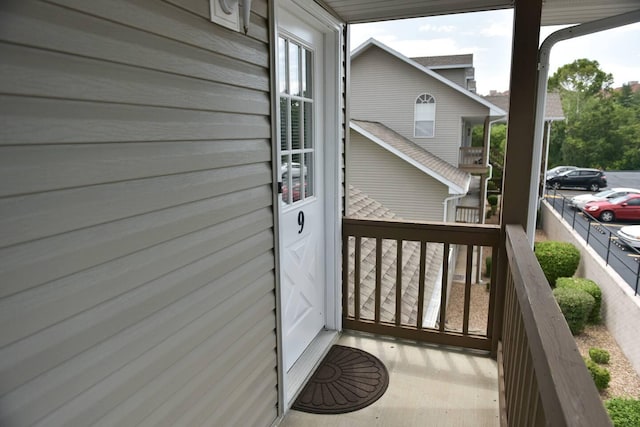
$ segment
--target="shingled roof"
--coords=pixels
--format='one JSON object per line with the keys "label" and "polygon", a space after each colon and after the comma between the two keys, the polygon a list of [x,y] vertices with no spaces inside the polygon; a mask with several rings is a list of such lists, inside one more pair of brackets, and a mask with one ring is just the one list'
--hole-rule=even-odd
{"label": "shingled roof", "polygon": [[431,56],[425,57],[412,57],[411,59],[428,68],[464,68],[473,66],[473,54],[461,54],[459,55]]}
{"label": "shingled roof", "polygon": [[350,128],[394,154],[431,176],[450,188],[450,193],[459,194],[463,194],[468,191],[471,175],[455,167],[382,124],[377,122],[358,120],[352,120]]}
{"label": "shingled roof", "polygon": [[[420,269],[420,242],[404,241],[403,245],[402,270],[402,299],[401,322],[406,325],[417,326],[418,292],[418,285]],[[441,243],[428,243],[426,257],[423,327],[434,327],[438,318],[440,298],[440,274],[444,249]],[[371,238],[362,238],[361,242],[360,299],[360,315],[362,319],[375,319],[376,240]],[[397,257],[397,244],[395,240],[382,240],[381,287],[381,320],[387,322],[395,322],[395,308]],[[365,219],[399,219],[393,212],[358,189],[350,185],[349,190],[349,217]],[[349,240],[349,313],[354,314],[354,298],[353,289],[355,265],[355,238]]]}
{"label": "shingled roof", "polygon": [[[564,120],[565,116],[563,110],[560,96],[558,92],[549,92],[547,94],[545,106],[545,121],[555,121]],[[509,94],[499,94],[497,95],[492,95],[484,96],[485,99],[495,105],[507,112],[509,109]]]}

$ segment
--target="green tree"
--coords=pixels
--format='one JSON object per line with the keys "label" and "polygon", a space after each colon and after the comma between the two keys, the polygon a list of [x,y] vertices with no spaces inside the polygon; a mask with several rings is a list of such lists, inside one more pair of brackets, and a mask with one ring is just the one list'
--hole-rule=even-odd
{"label": "green tree", "polygon": [[597,61],[582,58],[558,68],[554,74],[548,79],[548,89],[551,91],[559,91],[563,101],[563,107],[569,121],[572,121],[574,117],[579,115],[581,110],[584,109],[583,104],[586,99],[599,93],[603,90],[609,89],[613,81],[613,76],[601,70]]}

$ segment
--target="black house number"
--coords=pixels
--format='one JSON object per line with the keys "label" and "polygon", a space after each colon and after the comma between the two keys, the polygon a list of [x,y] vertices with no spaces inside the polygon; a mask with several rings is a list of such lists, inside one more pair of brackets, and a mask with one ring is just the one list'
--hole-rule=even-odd
{"label": "black house number", "polygon": [[305,222],[304,216],[304,212],[302,211],[300,211],[298,215],[298,226],[300,227],[298,231],[298,234],[301,234],[304,228],[304,220]]}

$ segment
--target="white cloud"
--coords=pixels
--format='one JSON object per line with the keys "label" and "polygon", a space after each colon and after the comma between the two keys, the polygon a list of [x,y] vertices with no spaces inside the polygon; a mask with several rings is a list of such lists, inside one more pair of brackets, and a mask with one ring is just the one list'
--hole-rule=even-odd
{"label": "white cloud", "polygon": [[506,25],[502,23],[494,23],[489,26],[485,27],[480,30],[480,34],[487,37],[512,37],[512,25]]}
{"label": "white cloud", "polygon": [[426,25],[421,25],[418,29],[419,32],[428,32],[445,33],[449,33],[453,32],[457,30],[457,27],[453,25],[440,25],[424,24]]}

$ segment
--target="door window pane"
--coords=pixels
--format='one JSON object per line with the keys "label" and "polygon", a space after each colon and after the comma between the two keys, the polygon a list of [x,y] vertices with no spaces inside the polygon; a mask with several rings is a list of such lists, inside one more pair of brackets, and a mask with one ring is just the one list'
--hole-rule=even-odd
{"label": "door window pane", "polygon": [[294,43],[289,42],[289,50],[288,48],[289,55],[288,59],[289,63],[289,84],[290,94],[294,96],[300,96],[300,84],[299,61],[300,61],[299,46]]}
{"label": "door window pane", "polygon": [[302,73],[301,73],[303,81],[302,83],[303,87],[303,96],[307,98],[312,98],[312,93],[313,89],[312,84],[312,75],[313,69],[312,56],[312,52],[306,49],[303,49],[302,64]]}
{"label": "door window pane", "polygon": [[292,179],[291,189],[291,193],[292,203],[301,200],[302,196],[302,177],[304,166],[302,163],[302,154],[292,154],[292,160],[289,171],[291,175]]}
{"label": "door window pane", "polygon": [[280,136],[281,150],[285,151],[289,150],[288,131],[288,98],[280,98],[280,112],[279,110],[280,117]]}
{"label": "door window pane", "polygon": [[313,104],[309,102],[304,102],[304,148],[313,148]]}
{"label": "door window pane", "polygon": [[286,56],[287,52],[285,39],[280,37],[278,41],[278,70],[279,90],[282,94],[287,91],[287,75]]}
{"label": "door window pane", "polygon": [[290,165],[290,155],[281,155],[280,178],[280,182],[282,182],[282,201],[283,205],[287,205],[291,203],[290,191],[289,190],[291,185],[290,180],[290,171],[289,173]]}
{"label": "door window pane", "polygon": [[304,169],[303,167],[304,174],[303,176],[304,180],[304,197],[307,198],[314,195],[314,165],[313,161],[314,157],[313,153],[304,153]]}
{"label": "door window pane", "polygon": [[302,119],[301,108],[301,102],[296,100],[291,100],[291,149],[295,150],[302,148],[301,133],[301,123]]}

